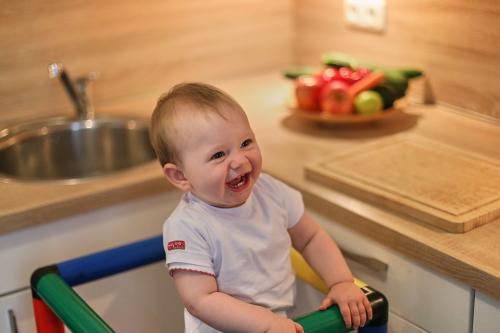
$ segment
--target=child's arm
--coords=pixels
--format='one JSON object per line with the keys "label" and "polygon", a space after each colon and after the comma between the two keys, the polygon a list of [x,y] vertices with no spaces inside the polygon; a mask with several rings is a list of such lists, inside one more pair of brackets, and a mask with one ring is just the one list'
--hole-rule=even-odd
{"label": "child's arm", "polygon": [[338,304],[345,323],[347,327],[357,327],[365,325],[367,317],[372,320],[372,311],[370,303],[366,297],[362,292],[354,283],[353,277],[338,247],[324,230],[305,213],[296,225],[289,230],[293,245],[302,254],[306,260],[325,282],[328,286],[330,291],[320,305],[320,309],[325,309],[333,304]]}
{"label": "child's arm", "polygon": [[193,315],[215,329],[226,332],[246,332],[279,333],[283,332],[300,333],[304,333],[302,327],[291,320],[275,314],[269,310],[259,306],[246,303],[228,295],[218,291],[217,284],[214,277],[206,274],[190,271],[179,270],[174,272],[173,276],[176,288],[186,309]]}

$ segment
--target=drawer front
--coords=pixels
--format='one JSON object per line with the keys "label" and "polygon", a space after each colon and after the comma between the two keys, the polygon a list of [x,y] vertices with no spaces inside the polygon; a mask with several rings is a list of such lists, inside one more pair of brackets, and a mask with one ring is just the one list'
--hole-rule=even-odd
{"label": "drawer front", "polygon": [[354,275],[381,292],[388,298],[390,310],[402,318],[429,332],[443,332],[468,333],[471,326],[472,300],[473,294],[471,289],[465,285],[432,271],[371,239],[335,222],[330,218],[309,210],[311,217],[323,227],[335,240],[340,247],[356,254],[374,258],[389,265],[386,272],[376,271],[363,264],[359,264],[348,259],[348,263]]}
{"label": "drawer front", "polygon": [[499,331],[500,327],[500,300],[496,300],[489,297],[481,293],[476,292],[475,296],[474,309],[474,314],[473,333],[494,333]]}

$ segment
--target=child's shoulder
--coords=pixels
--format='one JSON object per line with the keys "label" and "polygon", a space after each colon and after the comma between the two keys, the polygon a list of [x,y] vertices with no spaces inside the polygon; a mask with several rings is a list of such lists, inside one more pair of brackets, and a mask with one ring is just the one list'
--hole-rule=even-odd
{"label": "child's shoulder", "polygon": [[194,224],[201,219],[199,217],[204,215],[204,212],[197,205],[192,202],[192,198],[186,193],[184,194],[176,207],[168,217],[164,223],[173,225],[178,224],[184,224],[193,222]]}

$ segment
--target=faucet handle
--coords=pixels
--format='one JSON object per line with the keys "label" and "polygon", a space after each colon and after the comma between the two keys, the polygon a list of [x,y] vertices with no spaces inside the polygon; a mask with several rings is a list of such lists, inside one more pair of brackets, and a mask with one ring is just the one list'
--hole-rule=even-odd
{"label": "faucet handle", "polygon": [[69,75],[61,63],[53,63],[48,65],[48,71],[50,79],[56,78],[60,79],[70,99],[73,104],[78,116],[81,118],[87,113],[82,102],[79,93],[75,89],[74,85]]}
{"label": "faucet handle", "polygon": [[95,110],[92,101],[92,93],[89,93],[88,87],[91,82],[96,80],[100,76],[100,72],[94,71],[84,76],[78,77],[76,80],[76,88],[79,95],[82,103],[86,111],[85,118],[90,119],[88,118],[93,118],[95,114]]}

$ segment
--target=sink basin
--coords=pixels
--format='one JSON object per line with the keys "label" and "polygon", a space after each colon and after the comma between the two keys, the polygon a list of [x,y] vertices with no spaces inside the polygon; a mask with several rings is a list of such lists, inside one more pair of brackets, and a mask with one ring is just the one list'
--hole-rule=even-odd
{"label": "sink basin", "polygon": [[144,119],[114,116],[109,118],[103,117],[86,120],[80,120],[58,117],[29,122],[0,130],[0,176],[3,180],[12,179],[32,181],[43,180],[79,180],[108,174],[134,167],[155,160],[155,154],[149,142],[148,135],[148,122]]}

